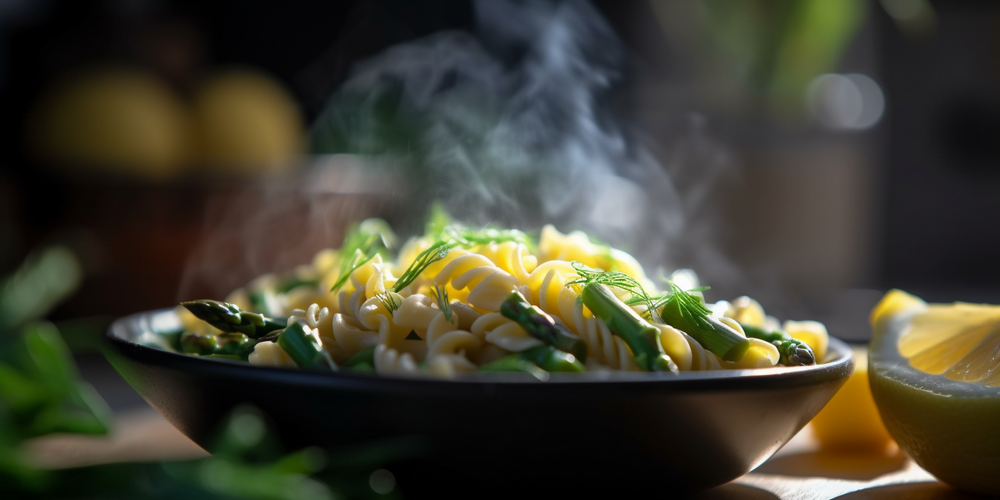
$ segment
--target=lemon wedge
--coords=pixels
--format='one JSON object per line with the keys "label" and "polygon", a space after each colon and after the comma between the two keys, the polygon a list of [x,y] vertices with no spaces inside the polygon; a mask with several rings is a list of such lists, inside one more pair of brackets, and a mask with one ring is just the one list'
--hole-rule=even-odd
{"label": "lemon wedge", "polygon": [[873,339],[870,346],[869,373],[872,392],[882,418],[892,437],[921,466],[944,482],[963,490],[979,494],[1000,495],[1000,372],[1000,306],[962,303],[930,304],[904,292],[895,290],[888,293],[872,312]]}
{"label": "lemon wedge", "polygon": [[816,439],[824,449],[839,451],[862,452],[877,454],[887,450],[892,441],[880,417],[869,387],[868,362],[867,348],[852,346],[855,365],[854,371],[848,380],[825,407],[811,420],[811,426]]}

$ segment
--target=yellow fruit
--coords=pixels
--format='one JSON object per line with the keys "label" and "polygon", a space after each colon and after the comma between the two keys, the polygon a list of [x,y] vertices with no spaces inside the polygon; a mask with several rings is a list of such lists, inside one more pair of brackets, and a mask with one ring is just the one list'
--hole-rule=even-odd
{"label": "yellow fruit", "polygon": [[876,453],[884,451],[892,441],[891,437],[883,424],[869,387],[868,365],[867,361],[868,355],[866,348],[854,347],[855,368],[852,375],[833,398],[811,422],[814,434],[824,449],[852,451],[864,451]]}
{"label": "yellow fruit", "polygon": [[294,165],[303,149],[304,137],[302,119],[294,101],[282,87],[267,76],[248,70],[229,70],[213,77],[200,88],[195,98],[194,107],[199,135],[199,163],[213,171],[229,174],[251,174],[282,171]]}
{"label": "yellow fruit", "polygon": [[960,489],[979,494],[1000,495],[1000,316],[1000,307],[967,303],[927,304],[913,297],[890,292],[873,312],[873,337],[870,350],[870,382],[874,398],[887,428],[898,443],[920,465],[941,480]]}
{"label": "yellow fruit", "polygon": [[104,68],[77,75],[56,86],[45,94],[29,118],[27,139],[31,150],[36,157],[56,167],[71,168],[75,174],[91,173],[157,180],[169,178],[177,174],[185,162],[189,144],[190,122],[186,108],[168,87],[152,76],[137,70],[118,68]]}
{"label": "yellow fruit", "polygon": [[874,328],[875,323],[881,318],[891,316],[896,314],[902,310],[916,305],[923,304],[923,300],[913,295],[898,289],[892,289],[885,295],[873,309],[870,315],[870,325]]}

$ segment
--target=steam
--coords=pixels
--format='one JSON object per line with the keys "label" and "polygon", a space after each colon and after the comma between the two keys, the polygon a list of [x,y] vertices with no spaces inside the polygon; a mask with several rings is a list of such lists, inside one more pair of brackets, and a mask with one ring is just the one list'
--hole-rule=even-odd
{"label": "steam", "polygon": [[[715,244],[714,193],[731,164],[721,148],[710,140],[699,117],[689,117],[670,143],[662,145],[662,165],[635,132],[623,126],[613,107],[624,82],[627,51],[608,24],[590,4],[583,1],[520,2],[513,0],[480,0],[474,3],[478,29],[474,34],[452,30],[396,46],[356,66],[329,101],[312,130],[316,153],[350,153],[363,160],[372,183],[365,188],[401,196],[391,221],[405,233],[420,231],[428,205],[437,199],[457,218],[472,225],[494,224],[532,230],[550,222],[563,231],[582,229],[636,256],[648,269],[693,266],[707,282],[718,276],[731,283],[738,274]],[[291,263],[253,254],[265,227],[276,226],[284,201],[271,199],[259,208],[263,213],[231,238],[242,238],[250,269],[260,272],[289,268]],[[328,229],[325,246],[337,246],[348,208],[319,206],[307,216],[311,223]],[[223,227],[235,218],[249,219],[246,205],[216,222]],[[187,274],[194,276],[200,272],[197,266]],[[323,218],[340,218],[333,224]],[[300,264],[309,258],[297,255]]]}
{"label": "steam", "polygon": [[611,105],[624,80],[626,50],[609,25],[591,5],[582,1],[518,2],[511,0],[482,0],[475,3],[478,33],[445,32],[397,46],[357,66],[318,120],[313,136],[320,151],[367,153],[393,160],[394,176],[408,176],[411,187],[406,210],[418,215],[429,200],[440,199],[449,211],[472,224],[497,223],[532,229],[551,222],[562,230],[582,229],[630,251],[645,264],[671,266],[707,264],[731,268],[710,243],[714,225],[703,219],[716,212],[706,206],[728,164],[719,147],[708,140],[697,117],[666,151],[670,163],[662,166],[631,130],[623,128]]}

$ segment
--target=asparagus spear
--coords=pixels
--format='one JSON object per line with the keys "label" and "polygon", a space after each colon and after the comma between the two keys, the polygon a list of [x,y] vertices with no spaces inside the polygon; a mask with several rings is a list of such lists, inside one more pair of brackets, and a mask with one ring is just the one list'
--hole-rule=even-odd
{"label": "asparagus spear", "polygon": [[216,336],[211,334],[204,334],[188,332],[183,332],[180,338],[180,345],[182,353],[192,354],[207,355],[213,353],[219,347],[217,341]]}
{"label": "asparagus spear", "polygon": [[565,352],[553,346],[544,345],[529,349],[520,353],[520,357],[526,361],[533,363],[543,369],[550,372],[584,372],[585,368],[575,355],[570,353]]}
{"label": "asparagus spear", "polygon": [[501,303],[500,313],[504,316],[515,321],[530,335],[562,351],[573,354],[577,359],[584,360],[587,356],[587,346],[580,338],[539,308],[529,303],[516,289]]}
{"label": "asparagus spear", "polygon": [[276,330],[282,329],[287,326],[287,320],[279,318],[270,318],[260,314],[248,311],[241,311],[239,307],[234,304],[211,300],[198,300],[180,303],[197,317],[223,332],[238,333],[244,334],[251,338],[256,339]]}
{"label": "asparagus spear", "polygon": [[539,370],[551,372],[581,372],[585,371],[582,364],[574,355],[562,351],[552,346],[545,345],[532,348],[522,352],[510,354],[504,357],[480,367],[480,371],[511,371],[532,373],[537,375]]}
{"label": "asparagus spear", "polygon": [[239,359],[247,360],[257,342],[240,333],[222,333],[218,335],[183,332],[180,336],[180,342],[181,352],[206,356],[214,355],[225,356],[234,356]]}
{"label": "asparagus spear", "polygon": [[308,335],[300,323],[293,323],[284,330],[278,338],[277,343],[295,362],[298,367],[305,370],[326,371],[334,371],[337,367],[324,349],[316,336]]}
{"label": "asparagus spear", "polygon": [[545,377],[546,372],[533,363],[522,358],[518,353],[508,355],[479,367],[479,371],[484,371],[491,372],[495,371],[510,372],[522,372],[542,375],[537,378]]}
{"label": "asparagus spear", "polygon": [[698,298],[682,290],[675,284],[671,282],[672,293],[661,310],[661,317],[669,324],[685,332],[696,340],[705,348],[727,361],[733,361],[741,359],[749,348],[750,344],[748,340],[736,330],[718,320],[705,306]]}
{"label": "asparagus spear", "polygon": [[360,371],[374,371],[374,357],[375,345],[361,350],[350,357],[343,365],[344,368]]}
{"label": "asparagus spear", "polygon": [[622,338],[632,351],[639,367],[647,371],[661,371],[678,372],[677,366],[665,352],[659,338],[659,330],[648,323],[626,305],[605,285],[598,283],[591,283],[584,286],[581,296],[585,305],[598,317],[604,321],[612,333]]}
{"label": "asparagus spear", "polygon": [[747,337],[757,338],[771,343],[777,347],[780,356],[779,363],[788,366],[797,366],[812,365],[816,362],[814,353],[808,344],[793,338],[785,332],[781,331],[775,331],[769,332],[760,328],[740,323]]}

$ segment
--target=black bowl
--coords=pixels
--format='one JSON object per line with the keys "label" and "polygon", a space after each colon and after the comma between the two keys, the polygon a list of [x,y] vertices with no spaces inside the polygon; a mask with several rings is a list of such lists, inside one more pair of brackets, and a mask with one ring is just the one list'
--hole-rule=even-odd
{"label": "black bowl", "polygon": [[146,347],[153,330],[177,325],[179,319],[169,310],[132,315],[116,321],[108,330],[103,352],[117,371],[146,401],[189,438],[210,451],[211,435],[231,410],[243,403],[253,404],[269,417],[277,438],[290,449],[316,445],[335,450],[400,438],[427,444],[420,457],[389,465],[404,492],[415,495],[479,497],[534,494],[653,493],[701,490],[725,483],[752,470],[786,444],[830,399],[854,369],[850,347],[833,338],[824,364],[806,367],[669,374],[631,373],[569,374],[543,382],[527,377],[488,373],[461,380],[385,377],[351,373],[315,373],[194,357]]}

